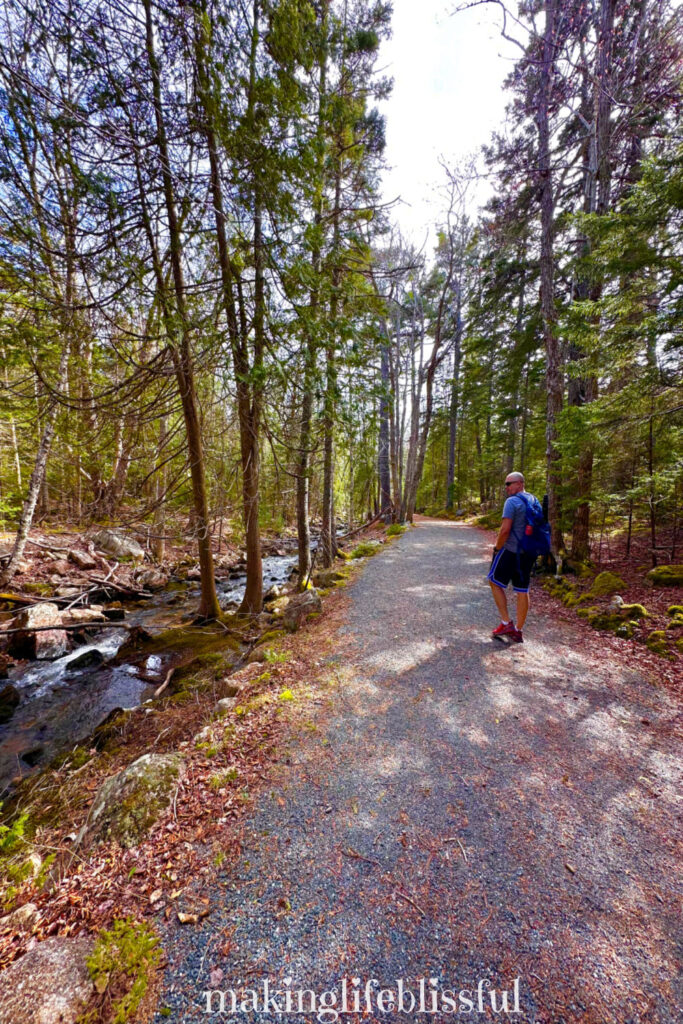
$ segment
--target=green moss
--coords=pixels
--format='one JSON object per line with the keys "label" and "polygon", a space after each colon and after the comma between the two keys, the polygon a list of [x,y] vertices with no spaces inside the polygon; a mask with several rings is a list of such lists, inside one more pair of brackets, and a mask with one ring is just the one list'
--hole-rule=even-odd
{"label": "green moss", "polygon": [[619,612],[623,618],[634,619],[649,618],[650,614],[642,604],[635,603],[633,604],[623,604],[620,608]]}
{"label": "green moss", "polygon": [[636,626],[634,622],[627,621],[618,626],[615,630],[615,635],[621,638],[631,639],[634,634]]}
{"label": "green moss", "polygon": [[590,606],[586,608],[581,608],[576,611],[577,616],[585,619],[589,619],[599,614],[600,614],[600,609],[596,606]]}
{"label": "green moss", "polygon": [[683,605],[679,605],[673,604],[668,607],[667,612],[668,615],[675,618],[683,616]]}
{"label": "green moss", "polygon": [[661,630],[653,630],[648,636],[645,642],[648,649],[658,654],[666,656],[668,653],[667,639],[665,631]]}
{"label": "green moss", "polygon": [[380,545],[375,542],[362,542],[353,549],[350,556],[354,559],[373,556],[378,552]]}
{"label": "green moss", "polygon": [[152,976],[160,965],[162,956],[158,938],[149,925],[130,918],[115,921],[111,930],[103,930],[97,938],[93,952],[87,961],[88,970],[95,987],[95,994],[89,1007],[79,1019],[79,1024],[94,1024],[101,1019],[102,1006],[109,1004],[108,991],[112,993],[113,998],[107,1019],[119,1024],[135,1021],[138,1009],[147,992]]}
{"label": "green moss", "polygon": [[626,588],[626,584],[624,580],[616,574],[607,571],[603,571],[595,578],[589,592],[594,596],[608,596]]}
{"label": "green moss", "polygon": [[182,689],[168,698],[168,703],[174,705],[182,705],[191,701],[194,699],[194,694],[185,689]]}
{"label": "green moss", "polygon": [[23,585],[22,590],[27,593],[36,594],[42,596],[48,596],[52,594],[53,590],[53,586],[51,584],[36,582],[31,583],[27,583]]}
{"label": "green moss", "polygon": [[683,638],[681,638],[675,641],[675,647],[682,652],[683,652]]}
{"label": "green moss", "polygon": [[599,613],[587,616],[589,622],[592,627],[598,630],[605,631],[615,631],[624,624],[624,619],[618,614],[613,613],[597,612]]}
{"label": "green moss", "polygon": [[274,629],[265,632],[260,639],[261,644],[274,641],[288,635],[286,631],[281,629]]}
{"label": "green moss", "polygon": [[394,523],[389,526],[386,531],[386,537],[398,536],[402,535],[408,529],[404,524]]}
{"label": "green moss", "polygon": [[683,564],[673,564],[669,565],[659,566],[650,570],[647,574],[647,579],[651,581],[655,586],[666,587],[674,587],[683,586]]}
{"label": "green moss", "polygon": [[271,648],[267,648],[264,653],[265,659],[267,663],[272,664],[284,663],[288,661],[289,655],[289,651],[278,651]]}
{"label": "green moss", "polygon": [[215,790],[224,788],[228,783],[236,781],[238,774],[238,770],[234,767],[224,772],[213,776],[212,776],[209,783],[210,787]]}

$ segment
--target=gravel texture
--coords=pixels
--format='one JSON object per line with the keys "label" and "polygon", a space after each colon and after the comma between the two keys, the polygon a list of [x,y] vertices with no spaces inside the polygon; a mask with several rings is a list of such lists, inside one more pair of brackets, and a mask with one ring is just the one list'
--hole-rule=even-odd
{"label": "gravel texture", "polygon": [[204,991],[273,987],[325,991],[353,978],[395,991],[398,978],[416,994],[422,977],[431,988],[468,991],[474,1012],[423,1014],[372,1009],[365,1021],[506,1020],[491,1010],[490,985],[501,996],[519,978],[519,1009],[509,1020],[550,1024],[673,1024],[681,1019],[676,980],[681,951],[676,852],[680,724],[677,699],[618,663],[582,651],[579,628],[539,614],[532,603],[524,645],[505,647],[489,637],[497,618],[485,576],[491,551],[482,533],[460,525],[426,520],[369,561],[350,590],[350,610],[307,724],[292,739],[246,827],[241,859],[200,894],[210,899],[212,913],[197,926],[163,925],[162,938],[169,959],[158,1021],[333,1021],[332,1015],[243,1012],[207,1012]]}

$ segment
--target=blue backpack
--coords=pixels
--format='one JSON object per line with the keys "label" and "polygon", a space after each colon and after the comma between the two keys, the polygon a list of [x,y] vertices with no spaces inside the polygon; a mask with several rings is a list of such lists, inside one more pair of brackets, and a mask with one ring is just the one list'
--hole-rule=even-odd
{"label": "blue backpack", "polygon": [[550,527],[546,520],[540,502],[533,496],[527,496],[519,493],[513,497],[521,498],[524,503],[526,511],[526,518],[525,527],[521,537],[515,534],[519,547],[519,552],[527,554],[535,558],[549,554],[551,549],[551,538]]}

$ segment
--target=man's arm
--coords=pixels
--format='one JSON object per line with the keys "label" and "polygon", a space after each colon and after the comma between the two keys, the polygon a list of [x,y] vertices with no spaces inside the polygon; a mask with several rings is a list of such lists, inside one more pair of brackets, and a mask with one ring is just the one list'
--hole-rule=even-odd
{"label": "man's arm", "polygon": [[512,518],[504,517],[501,522],[501,526],[495,544],[494,551],[499,551],[506,543],[510,535],[513,521]]}

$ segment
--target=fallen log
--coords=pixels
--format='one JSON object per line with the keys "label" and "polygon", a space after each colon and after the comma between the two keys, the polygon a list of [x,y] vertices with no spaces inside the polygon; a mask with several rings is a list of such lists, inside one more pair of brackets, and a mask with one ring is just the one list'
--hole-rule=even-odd
{"label": "fallen log", "polygon": [[29,626],[6,629],[0,629],[0,634],[33,633],[31,632],[80,630],[94,628],[101,630],[106,629],[122,629],[128,631],[137,627],[121,622],[112,622],[105,620],[106,621],[59,624],[48,626],[41,626],[31,627]]}
{"label": "fallen log", "polygon": [[90,578],[91,582],[101,585],[98,589],[110,587],[118,592],[135,597],[146,598],[152,598],[154,595],[150,592],[132,587],[128,585],[121,584],[116,581],[107,578],[103,579],[92,576]]}
{"label": "fallen log", "polygon": [[11,592],[0,592],[0,603],[7,602],[22,606],[26,606],[29,607],[40,602],[41,598],[31,598]]}
{"label": "fallen log", "polygon": [[[367,522],[347,533],[336,538],[338,542],[346,540],[355,535],[363,530],[368,528],[382,518],[387,514],[387,510],[382,510],[380,512]],[[389,510],[393,512],[393,509]]]}

